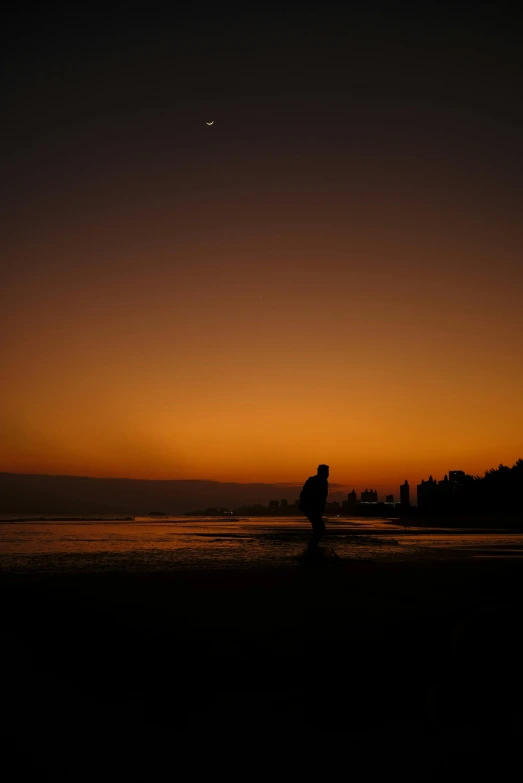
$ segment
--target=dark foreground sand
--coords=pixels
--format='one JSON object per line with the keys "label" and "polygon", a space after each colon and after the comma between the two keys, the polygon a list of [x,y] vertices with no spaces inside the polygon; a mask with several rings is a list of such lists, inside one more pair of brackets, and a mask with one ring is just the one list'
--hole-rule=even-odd
{"label": "dark foreground sand", "polygon": [[[237,762],[247,744],[255,749],[247,779],[281,742],[302,763],[346,764],[344,778],[360,768],[356,780],[381,780],[385,771],[409,780],[440,779],[450,768],[458,777],[491,767],[496,772],[515,758],[523,736],[521,614],[519,595],[523,561],[477,559],[468,561],[402,562],[327,561],[290,568],[148,574],[116,573],[37,577],[4,574],[0,580],[2,619],[4,760],[14,763],[19,780],[27,770],[43,779],[160,779],[180,777],[182,758],[192,766],[204,764],[207,744],[218,737]],[[189,744],[196,741],[201,749],[187,758]]]}

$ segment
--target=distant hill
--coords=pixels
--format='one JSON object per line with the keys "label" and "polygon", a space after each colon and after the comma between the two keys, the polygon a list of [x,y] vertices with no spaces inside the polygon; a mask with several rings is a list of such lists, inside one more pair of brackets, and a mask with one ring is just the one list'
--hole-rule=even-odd
{"label": "distant hill", "polygon": [[[287,498],[291,504],[299,495],[302,485],[291,485],[256,483],[246,484],[205,480],[157,480],[110,478],[100,478],[30,474],[0,473],[0,514],[67,514],[84,515],[107,514],[146,515],[152,509],[160,509],[170,514],[181,514],[186,511],[216,507],[234,507],[259,503],[267,504],[269,500]],[[329,500],[340,500],[347,495],[337,486],[329,495]]]}

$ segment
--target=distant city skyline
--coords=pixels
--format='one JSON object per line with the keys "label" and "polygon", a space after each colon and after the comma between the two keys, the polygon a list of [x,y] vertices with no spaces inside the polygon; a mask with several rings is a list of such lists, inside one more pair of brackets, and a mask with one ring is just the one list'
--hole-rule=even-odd
{"label": "distant city skyline", "polygon": [[[150,480],[22,474],[0,472],[0,513],[118,513],[147,514],[152,507],[170,513],[183,513],[191,509],[215,506],[234,508],[245,505],[253,506],[273,503],[275,509],[287,508],[295,504],[304,483],[278,484],[225,482],[198,480]],[[429,475],[428,479],[423,478],[414,488],[407,479],[398,485],[399,498],[393,493],[386,493],[385,498],[374,488],[345,490],[335,483],[330,489],[328,503],[347,507],[383,505],[394,503],[405,508],[417,505],[417,501],[427,508],[447,508],[456,503],[477,509],[487,505],[494,511],[499,508],[520,507],[521,481],[523,477],[523,459],[518,459],[511,467],[501,463],[475,476],[453,467],[440,479]]]}
{"label": "distant city skyline", "polygon": [[[406,502],[417,505],[419,496],[418,488],[425,482],[433,480],[435,484],[442,483],[444,479],[457,480],[459,476],[468,476],[483,475],[491,466],[474,473],[461,470],[447,470],[437,478],[432,478],[439,475],[433,470],[415,482],[406,478],[395,485],[388,484],[383,486],[369,482],[360,482],[357,487],[349,483],[329,482],[329,501],[345,502],[352,492],[357,502]],[[89,476],[69,474],[20,473],[12,471],[4,471],[0,470],[0,474],[12,474],[18,476],[48,476],[52,478],[63,478],[109,481],[127,481],[163,483],[173,482],[188,483],[192,482],[196,485],[200,482],[207,484],[246,486],[252,487],[259,483],[260,488],[269,486],[280,487],[282,491],[281,497],[273,499],[279,501],[286,500],[291,506],[295,499],[291,494],[294,489],[297,498],[307,475],[300,481],[278,482],[249,482],[233,481],[229,482],[212,479],[189,478],[185,479],[168,478],[162,479],[150,479],[142,477],[122,476]]]}

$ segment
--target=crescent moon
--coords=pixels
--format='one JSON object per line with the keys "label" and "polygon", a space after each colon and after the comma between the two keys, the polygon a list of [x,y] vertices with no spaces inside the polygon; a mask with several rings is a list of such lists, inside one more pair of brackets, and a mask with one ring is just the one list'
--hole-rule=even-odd
{"label": "crescent moon", "polygon": [[215,123],[213,122],[215,121],[208,122],[206,120],[206,125],[210,126]]}

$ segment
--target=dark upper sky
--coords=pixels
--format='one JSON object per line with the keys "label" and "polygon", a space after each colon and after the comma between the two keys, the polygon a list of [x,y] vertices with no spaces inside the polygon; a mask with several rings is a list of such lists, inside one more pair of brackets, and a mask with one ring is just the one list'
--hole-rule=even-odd
{"label": "dark upper sky", "polygon": [[[83,177],[96,176],[95,172],[168,166],[182,152],[197,165],[205,132],[202,119],[216,119],[214,167],[236,156],[308,158],[313,166],[319,152],[330,157],[332,167],[345,164],[348,153],[378,161],[389,152],[416,158],[430,154],[435,164],[481,167],[495,189],[500,178],[521,196],[520,130],[523,115],[519,98],[522,70],[519,25],[498,6],[489,4],[414,5],[355,3],[344,13],[322,5],[285,11],[228,13],[202,8],[192,13],[115,11],[108,13],[61,11],[11,14],[4,35],[4,164],[3,191],[11,205],[26,201],[28,190],[69,179],[83,165]],[[322,160],[318,177],[325,179]]]}
{"label": "dark upper sky", "polygon": [[[3,139],[0,190],[4,216],[0,305],[9,322],[3,340],[11,374],[4,456],[0,468],[156,476],[292,480],[311,462],[336,461],[342,472],[333,481],[376,475],[396,481],[387,467],[396,459],[402,471],[436,461],[480,468],[520,456],[515,430],[519,377],[514,365],[521,348],[522,243],[521,54],[519,21],[496,4],[405,5],[356,3],[343,13],[324,4],[291,10],[152,12],[17,12],[5,17],[2,45]],[[303,419],[328,389],[328,422],[318,416],[304,436]],[[240,370],[244,385],[224,395],[216,384]],[[349,458],[334,436],[350,431],[353,445]],[[503,408],[505,419],[495,427],[485,424],[495,407]],[[305,389],[297,380],[313,368]],[[383,446],[392,434],[394,450]]]}
{"label": "dark upper sky", "polygon": [[356,106],[376,103],[388,110],[399,101],[409,125],[415,121],[415,109],[440,108],[476,117],[495,126],[512,126],[522,120],[518,95],[521,77],[520,26],[497,4],[434,4],[413,5],[353,3],[350,11],[340,12],[324,4],[285,11],[221,13],[200,8],[192,13],[116,12],[108,13],[63,11],[22,13],[8,17],[3,44],[7,85],[8,126],[20,145],[58,124],[66,136],[81,125],[102,120],[124,121],[152,111],[164,111],[167,125],[172,118],[168,112],[190,103],[199,112],[204,105],[219,111],[221,101],[278,97],[309,104],[309,116],[299,119],[314,127],[329,100],[340,110],[340,123],[350,121]]}

